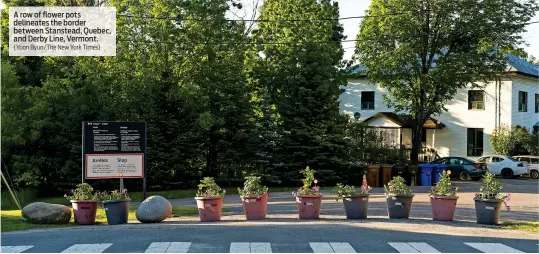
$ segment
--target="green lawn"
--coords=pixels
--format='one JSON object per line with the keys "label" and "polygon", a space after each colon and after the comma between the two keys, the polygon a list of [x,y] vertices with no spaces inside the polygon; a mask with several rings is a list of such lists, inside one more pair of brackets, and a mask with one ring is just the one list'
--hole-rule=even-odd
{"label": "green lawn", "polygon": [[510,229],[514,229],[518,230],[525,231],[533,233],[539,233],[539,222],[514,222],[504,221],[502,224],[502,228]]}
{"label": "green lawn", "polygon": [[[1,213],[1,231],[6,232],[18,230],[34,229],[49,228],[54,228],[70,226],[75,226],[73,215],[71,221],[67,224],[54,225],[46,224],[34,224],[27,221],[21,214],[21,210],[10,210],[6,211],[2,210]],[[183,216],[198,216],[198,211],[196,207],[178,206],[173,206],[173,210],[172,213],[174,217]],[[96,224],[106,224],[107,222],[106,216],[105,212],[103,208],[99,207],[97,211],[96,218]],[[129,216],[129,220],[136,220],[136,207],[130,207]],[[223,208],[223,212],[227,212],[227,208]]]}

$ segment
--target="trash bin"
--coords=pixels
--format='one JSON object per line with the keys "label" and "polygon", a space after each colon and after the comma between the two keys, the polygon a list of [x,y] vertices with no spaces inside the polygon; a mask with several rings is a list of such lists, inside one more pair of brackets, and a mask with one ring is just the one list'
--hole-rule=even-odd
{"label": "trash bin", "polygon": [[417,175],[419,171],[419,165],[407,165],[408,172],[410,176],[410,186],[416,186],[418,185],[417,180],[418,179]]}
{"label": "trash bin", "polygon": [[440,177],[443,172],[447,168],[445,164],[431,164],[433,167],[433,172],[434,176],[433,178],[434,182],[433,184],[439,183]]}
{"label": "trash bin", "polygon": [[391,178],[396,177],[394,176],[399,176],[405,179],[407,185],[410,186],[412,182],[411,181],[411,175],[406,165],[398,164],[394,165],[393,164]]}
{"label": "trash bin", "polygon": [[393,166],[389,164],[383,164],[381,165],[380,176],[380,186],[382,187],[388,184],[392,177],[391,178],[392,170]]}
{"label": "trash bin", "polygon": [[434,169],[433,164],[420,164],[420,185],[423,186],[432,186],[432,182],[433,178],[432,179],[433,167]]}
{"label": "trash bin", "polygon": [[378,164],[369,164],[368,167],[367,178],[367,182],[369,186],[374,187],[379,187],[379,182],[380,166],[382,165]]}

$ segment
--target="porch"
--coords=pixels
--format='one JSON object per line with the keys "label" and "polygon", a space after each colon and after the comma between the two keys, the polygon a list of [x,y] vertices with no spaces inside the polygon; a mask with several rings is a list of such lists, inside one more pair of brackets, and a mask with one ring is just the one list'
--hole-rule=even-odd
{"label": "porch", "polygon": [[[387,146],[388,145],[403,149],[403,152],[407,154],[406,158],[410,158],[412,143],[412,118],[408,115],[401,115],[391,112],[380,112],[362,121],[370,127],[377,128],[379,132],[386,137],[385,141]],[[442,129],[446,126],[439,121],[433,118],[429,118],[423,126],[422,137],[421,136],[422,146],[419,155],[419,160],[422,162],[429,162],[440,158],[435,148],[436,132],[437,129]]]}

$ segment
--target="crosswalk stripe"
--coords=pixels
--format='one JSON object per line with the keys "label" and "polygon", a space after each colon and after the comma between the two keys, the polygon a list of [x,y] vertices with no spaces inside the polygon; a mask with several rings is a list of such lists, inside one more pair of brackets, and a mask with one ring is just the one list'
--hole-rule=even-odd
{"label": "crosswalk stripe", "polygon": [[423,242],[408,242],[408,244],[421,253],[440,253],[440,251],[439,251],[428,244]]}
{"label": "crosswalk stripe", "polygon": [[309,242],[309,244],[314,253],[334,253],[333,249],[328,242]]}
{"label": "crosswalk stripe", "polygon": [[191,246],[191,242],[152,242],[146,250],[145,253],[186,253],[190,247]]}
{"label": "crosswalk stripe", "polygon": [[102,243],[100,244],[77,244],[73,245],[67,249],[66,249],[61,253],[100,253],[112,245],[111,243]]}
{"label": "crosswalk stripe", "polygon": [[402,253],[418,253],[420,252],[407,243],[401,242],[388,242],[388,244],[399,252]]}
{"label": "crosswalk stripe", "polygon": [[230,253],[272,253],[271,244],[267,242],[232,242],[230,245]]}
{"label": "crosswalk stripe", "polygon": [[525,253],[523,252],[505,245],[500,243],[465,243],[467,242],[463,243],[482,252],[495,253]]}
{"label": "crosswalk stripe", "polygon": [[250,246],[251,253],[270,253],[272,252],[271,245],[270,243],[266,242],[252,242],[251,241]]}
{"label": "crosswalk stripe", "polygon": [[24,251],[33,247],[33,245],[28,245],[26,246],[1,246],[1,253],[19,253]]}
{"label": "crosswalk stripe", "polygon": [[356,253],[356,252],[352,246],[349,243],[345,242],[331,242],[329,243],[335,253]]}
{"label": "crosswalk stripe", "polygon": [[250,253],[250,243],[248,242],[232,242],[230,245],[230,253]]}

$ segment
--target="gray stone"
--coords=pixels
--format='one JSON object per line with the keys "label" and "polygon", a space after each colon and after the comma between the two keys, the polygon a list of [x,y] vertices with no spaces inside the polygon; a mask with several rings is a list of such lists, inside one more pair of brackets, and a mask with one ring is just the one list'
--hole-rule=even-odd
{"label": "gray stone", "polygon": [[136,217],[140,222],[145,223],[155,223],[163,221],[167,218],[172,216],[172,205],[168,200],[161,196],[156,195],[149,197],[140,204],[136,211]]}
{"label": "gray stone", "polygon": [[22,216],[28,220],[33,223],[42,224],[66,224],[70,222],[71,216],[71,209],[64,205],[52,204],[41,202],[36,202],[29,204],[22,209]]}

